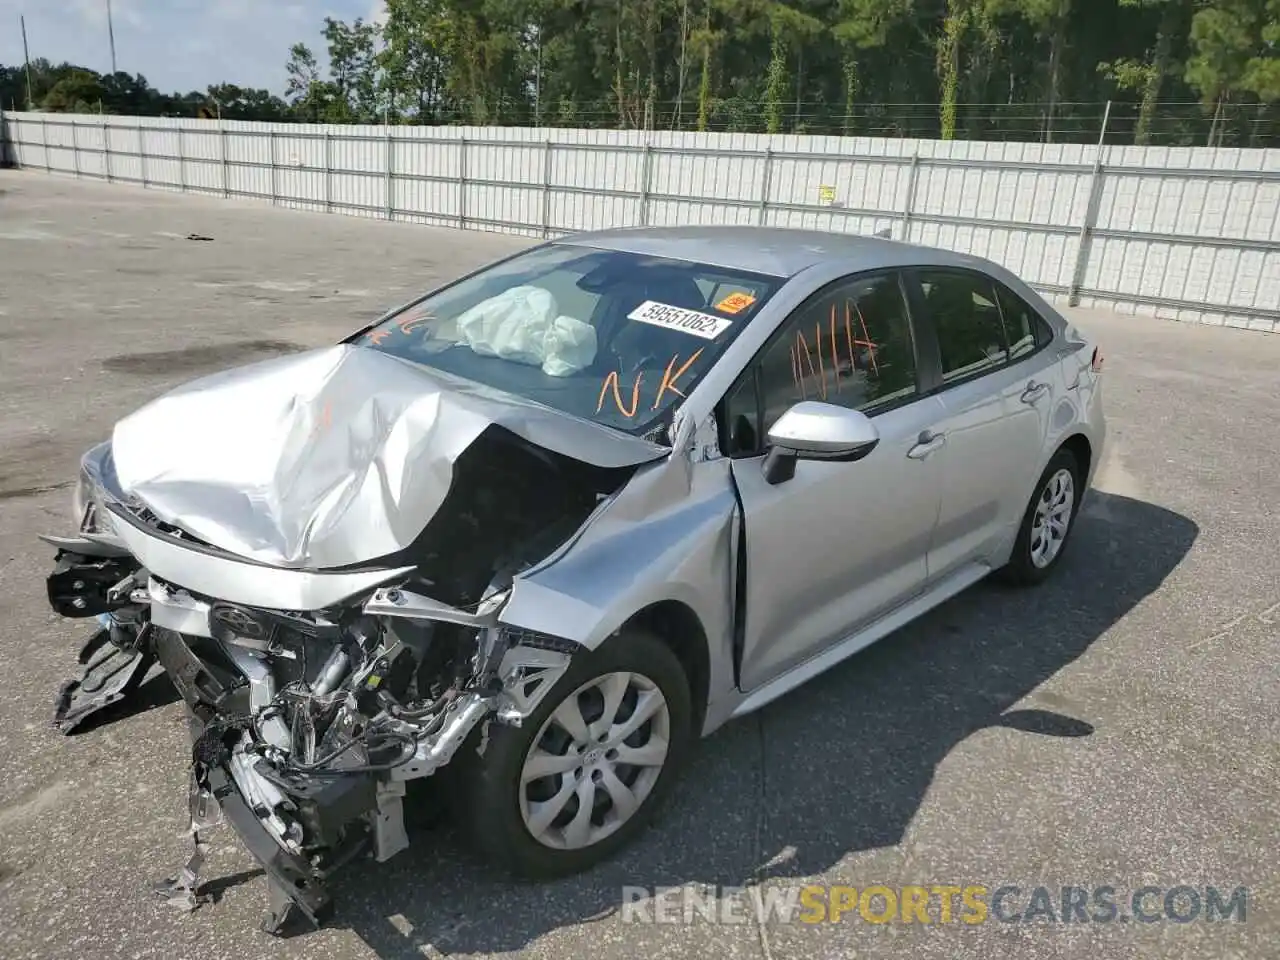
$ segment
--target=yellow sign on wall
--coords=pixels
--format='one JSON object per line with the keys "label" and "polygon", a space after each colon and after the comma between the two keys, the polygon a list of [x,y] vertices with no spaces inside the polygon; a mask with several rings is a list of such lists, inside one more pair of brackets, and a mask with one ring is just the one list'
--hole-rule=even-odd
{"label": "yellow sign on wall", "polygon": [[836,187],[829,185],[820,185],[818,190],[819,200],[819,204],[829,205],[834,203],[836,198]]}

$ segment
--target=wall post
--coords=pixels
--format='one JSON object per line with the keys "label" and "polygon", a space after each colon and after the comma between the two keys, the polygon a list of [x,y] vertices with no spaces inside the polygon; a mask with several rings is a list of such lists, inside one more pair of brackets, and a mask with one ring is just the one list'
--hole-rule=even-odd
{"label": "wall post", "polygon": [[1100,206],[1104,171],[1102,160],[1105,138],[1112,101],[1107,101],[1103,117],[1091,173],[1089,195],[1083,222],[1080,231],[1075,262],[1067,300],[1069,306],[1078,306],[1080,297],[1080,291],[1087,273],[1092,235],[1097,223]]}
{"label": "wall post", "polygon": [[146,149],[143,124],[140,116],[137,123],[138,156],[139,158],[141,179],[144,189],[148,187],[148,178],[146,160]]}
{"label": "wall post", "polygon": [[910,243],[911,225],[911,220],[914,210],[914,202],[918,183],[920,160],[918,152],[912,154],[909,170],[907,187],[902,216],[902,240]]}
{"label": "wall post", "polygon": [[103,114],[102,119],[103,150],[104,158],[105,175],[108,183],[113,182],[113,174],[111,160],[110,135],[108,123]]}
{"label": "wall post", "polygon": [[758,224],[763,225],[767,222],[769,197],[771,186],[772,151],[771,147],[767,147],[765,151],[762,175],[761,192],[758,214]]}
{"label": "wall post", "polygon": [[332,174],[331,151],[331,135],[327,127],[323,135],[324,153],[324,196],[325,212],[332,213],[333,209],[332,196]]}
{"label": "wall post", "polygon": [[639,215],[640,226],[647,226],[649,218],[649,200],[651,189],[651,185],[653,154],[653,148],[651,142],[646,142],[643,154],[641,191]]}
{"label": "wall post", "polygon": [[542,215],[541,219],[542,235],[544,239],[550,236],[550,222],[551,190],[553,175],[553,155],[554,145],[549,137],[545,142],[544,153],[542,195]]}
{"label": "wall post", "polygon": [[467,167],[467,138],[464,136],[459,138],[460,153],[459,162],[459,186],[458,209],[458,225],[461,230],[466,228]]}

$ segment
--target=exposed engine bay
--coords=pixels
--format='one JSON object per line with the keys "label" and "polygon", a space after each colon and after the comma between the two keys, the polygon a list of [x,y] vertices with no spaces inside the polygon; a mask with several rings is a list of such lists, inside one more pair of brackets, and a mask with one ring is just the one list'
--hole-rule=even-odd
{"label": "exposed engine bay", "polygon": [[268,872],[271,901],[263,929],[280,934],[295,913],[321,924],[331,907],[324,880],[353,857],[369,852],[381,862],[408,846],[401,812],[407,781],[434,775],[472,737],[482,751],[485,723],[520,724],[568,667],[575,643],[503,625],[497,620],[513,578],[573,536],[603,499],[623,485],[635,467],[598,467],[538,447],[502,427],[488,426],[457,459],[443,504],[412,543],[393,555],[346,571],[410,570],[322,609],[290,610],[227,601],[146,569],[116,534],[131,527],[206,552],[214,549],[124,497],[102,480],[104,453],[87,456],[89,480],[82,487],[78,538],[45,538],[60,549],[47,591],[53,610],[72,618],[97,618],[99,629],[80,656],[86,675],[63,688],[54,719],[66,732],[136,690],[156,662],[186,701],[193,719],[191,826],[195,850],[187,866],[157,887],[168,903],[194,910],[207,831],[225,816]]}

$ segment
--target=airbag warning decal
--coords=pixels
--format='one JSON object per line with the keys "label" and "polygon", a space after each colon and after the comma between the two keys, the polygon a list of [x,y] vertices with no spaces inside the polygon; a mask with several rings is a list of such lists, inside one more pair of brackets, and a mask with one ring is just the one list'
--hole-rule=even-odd
{"label": "airbag warning decal", "polygon": [[629,319],[690,334],[709,340],[714,339],[730,327],[732,322],[728,319],[653,301],[645,301],[627,315]]}

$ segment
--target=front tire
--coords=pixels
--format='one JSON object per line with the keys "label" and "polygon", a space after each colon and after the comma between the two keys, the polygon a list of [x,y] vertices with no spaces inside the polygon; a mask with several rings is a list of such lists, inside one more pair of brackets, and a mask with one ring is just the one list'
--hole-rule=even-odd
{"label": "front tire", "polygon": [[625,629],[596,650],[574,657],[567,672],[519,728],[491,722],[483,754],[467,749],[459,758],[461,815],[473,845],[488,860],[515,876],[545,879],[581,872],[612,856],[644,829],[670,790],[693,738],[689,683],[678,659],[666,644],[643,630]]}
{"label": "front tire", "polygon": [[1033,586],[1047,579],[1060,561],[1074,526],[1083,490],[1078,461],[1069,449],[1060,449],[1054,455],[1042,474],[1024,514],[1008,564],[998,572],[1001,580],[1016,586]]}

